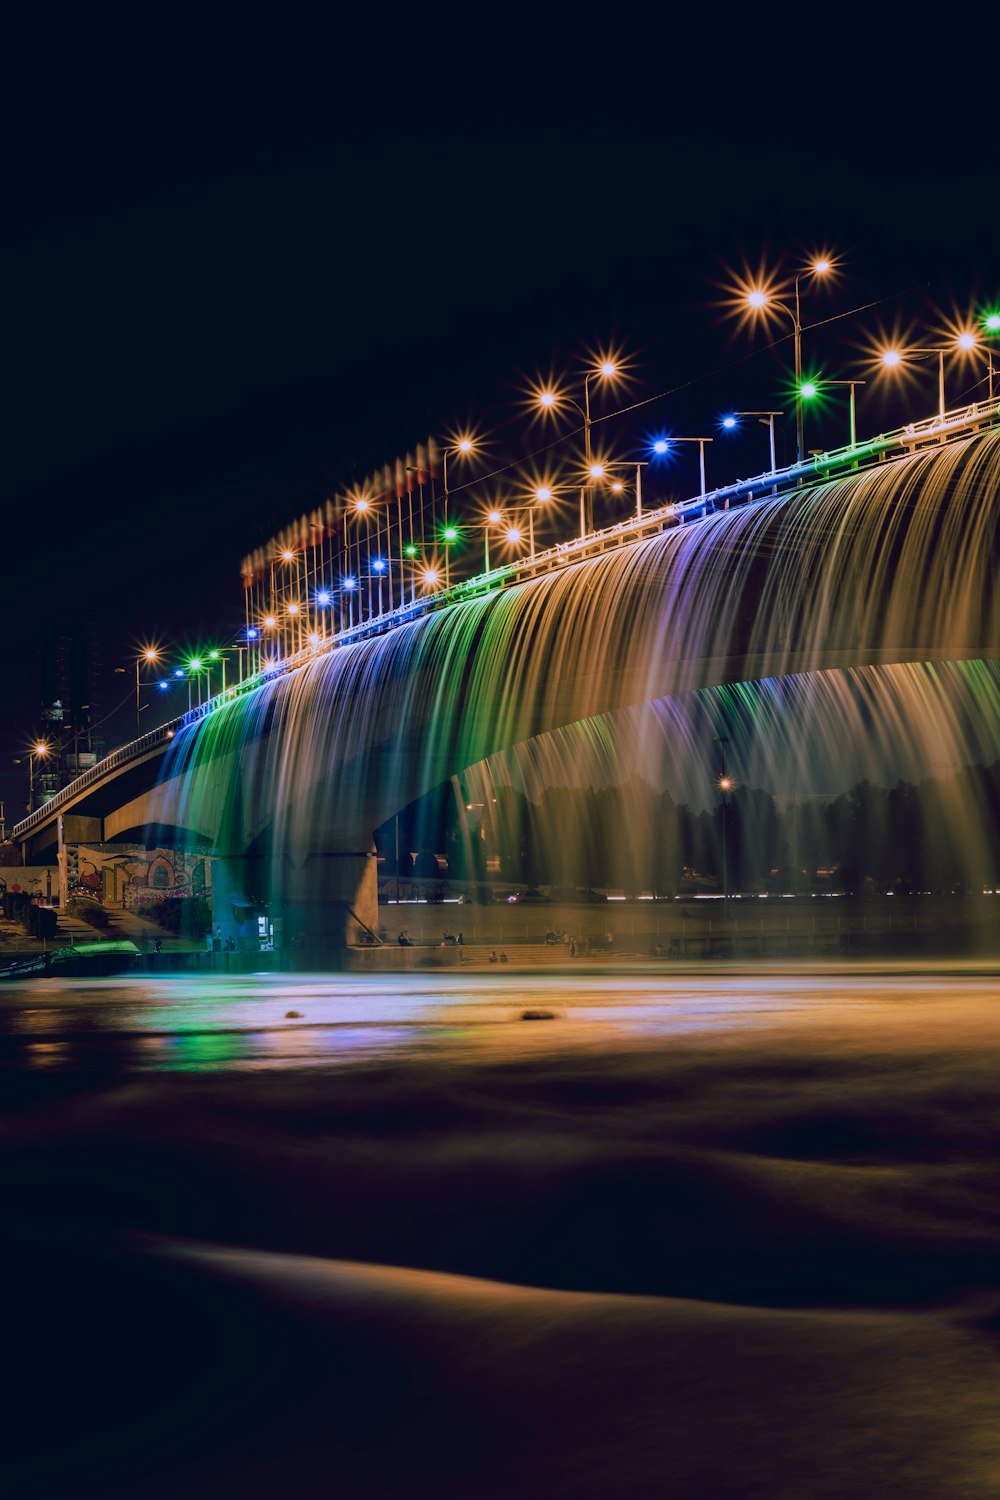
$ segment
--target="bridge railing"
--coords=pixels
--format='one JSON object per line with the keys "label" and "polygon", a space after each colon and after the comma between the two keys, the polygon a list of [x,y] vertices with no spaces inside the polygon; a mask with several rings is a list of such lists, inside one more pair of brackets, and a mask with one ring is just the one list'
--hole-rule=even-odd
{"label": "bridge railing", "polygon": [[179,718],[113,751],[77,777],[12,828],[14,838],[21,838],[48,820],[57,812],[89,787],[120,766],[142,758],[148,751],[158,749],[171,740],[185,721]]}
{"label": "bridge railing", "polygon": [[829,479],[839,472],[859,469],[911,454],[917,447],[950,441],[999,421],[1000,398],[956,409],[856,444],[812,455],[807,460],[717,488],[682,502],[673,502],[587,535],[558,543],[534,555],[507,564],[359,623],[279,660],[161,727],[110,753],[12,828],[14,838],[21,839],[110,772],[168,744],[176,733],[238,697],[257,690],[271,680],[310,662],[329,650],[396,629],[442,608],[518,584],[547,573],[732,507],[767,500],[799,487],[805,480]]}

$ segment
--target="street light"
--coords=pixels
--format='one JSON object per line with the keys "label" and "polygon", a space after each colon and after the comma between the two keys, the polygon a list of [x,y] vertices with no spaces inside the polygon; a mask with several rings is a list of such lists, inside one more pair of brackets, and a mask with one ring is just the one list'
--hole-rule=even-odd
{"label": "street light", "polygon": [[445,570],[445,589],[450,587],[450,545],[457,540],[459,534],[457,528],[452,525],[445,525],[442,532],[441,539],[444,550]]}
{"label": "street light", "polygon": [[784,416],[784,411],[737,411],[723,418],[722,423],[723,429],[732,430],[738,427],[737,419],[741,417],[756,417],[765,425],[769,426],[771,473],[776,473],[775,433],[774,420],[776,416]]}
{"label": "street light", "polygon": [[144,649],[140,655],[136,657],[135,664],[135,719],[136,741],[140,736],[140,667],[143,662],[150,663],[157,661],[160,655],[158,649],[150,647]]}
{"label": "street light", "polygon": [[722,735],[716,737],[715,741],[719,746],[721,769],[716,785],[720,791],[722,800],[721,809],[722,814],[723,872],[724,914],[727,919],[729,914],[728,834],[728,798],[734,787],[734,780],[725,768],[725,747],[729,742],[729,737]]}
{"label": "street light", "polygon": [[[583,407],[572,397],[550,387],[543,389],[536,394],[536,404],[543,410],[557,410],[561,404],[570,404],[584,417],[585,455],[585,471],[589,478],[601,478],[604,467],[595,464],[592,455],[589,386],[592,379],[613,380],[620,375],[620,367],[613,358],[601,359],[585,376],[583,390]],[[585,484],[581,491],[581,539],[593,529],[593,486]]]}
{"label": "street light", "polygon": [[714,440],[709,437],[679,437],[671,436],[657,438],[651,443],[652,452],[659,457],[667,455],[672,444],[692,442],[699,443],[699,460],[701,489],[700,493],[703,497],[706,492],[705,444]]}
{"label": "street light", "polygon": [[[529,560],[533,560],[535,556],[534,513],[538,504],[545,504],[553,498],[553,491],[549,485],[543,484],[535,488],[533,501],[527,505],[508,507],[502,512],[496,509],[489,511],[484,532],[486,539],[486,570],[489,571],[488,552],[488,531],[490,525],[499,525],[516,516],[528,515]],[[507,541],[515,546],[521,539],[522,534],[518,526],[508,527],[506,534]]]}
{"label": "street light", "polygon": [[[636,518],[641,520],[643,512],[641,481],[641,471],[642,467],[648,466],[649,460],[633,462],[629,461],[614,465],[610,467],[634,467],[636,472],[635,477],[636,507]],[[624,482],[620,480],[614,480],[610,487],[613,493],[619,494],[624,492]]]}
{"label": "street light", "polygon": [[[951,353],[968,354],[974,352],[984,353],[983,347],[974,333],[966,329],[961,331],[948,343],[930,347],[894,346],[881,350],[880,359],[882,367],[889,370],[901,371],[911,357],[938,357],[938,413],[940,420],[944,420],[946,407],[945,400],[945,378],[944,367],[945,355]],[[985,350],[988,364],[989,400],[993,398],[993,372],[992,349],[987,345]]]}
{"label": "street light", "polygon": [[34,762],[36,757],[44,760],[51,752],[51,747],[49,743],[43,740],[34,742],[28,755],[29,767],[29,805],[28,809],[29,815],[35,810],[34,803]]}
{"label": "street light", "polygon": [[448,463],[449,454],[466,455],[474,451],[474,442],[469,436],[462,436],[457,439],[452,447],[445,447],[442,451],[443,505],[443,521],[446,527],[448,523],[449,507]]}
{"label": "street light", "polygon": [[827,379],[823,378],[802,383],[801,394],[804,399],[812,399],[820,395],[827,386],[849,387],[849,417],[850,445],[851,450],[856,449],[856,408],[855,387],[866,384],[864,380],[844,379]]}
{"label": "street light", "polygon": [[803,275],[823,277],[833,269],[832,262],[825,256],[812,261],[808,268],[797,273],[794,280],[794,304],[790,305],[774,296],[770,289],[763,285],[752,286],[744,295],[745,306],[754,314],[772,310],[784,313],[792,322],[794,346],[794,376],[796,411],[796,433],[797,461],[801,464],[804,454],[803,411],[800,390],[802,382],[801,351],[800,280]]}
{"label": "street light", "polygon": [[464,456],[476,451],[473,439],[467,435],[462,435],[457,439],[452,447],[444,447],[442,451],[443,507],[443,535],[445,542],[445,588],[450,586],[449,556],[447,542],[457,538],[457,533],[449,524],[449,498],[448,463],[449,454]]}
{"label": "street light", "polygon": [[484,572],[489,574],[490,568],[489,535],[490,526],[499,525],[503,519],[502,513],[494,507],[487,514],[483,529],[484,535]]}

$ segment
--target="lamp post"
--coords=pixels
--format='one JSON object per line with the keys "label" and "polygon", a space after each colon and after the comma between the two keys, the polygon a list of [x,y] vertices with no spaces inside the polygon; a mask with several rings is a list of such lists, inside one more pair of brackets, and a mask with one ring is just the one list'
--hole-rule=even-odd
{"label": "lamp post", "polygon": [[658,456],[665,456],[673,443],[682,443],[693,442],[699,444],[700,495],[704,496],[706,492],[705,443],[713,441],[711,437],[679,437],[671,436],[656,439],[652,445],[652,452]]}
{"label": "lamp post", "polygon": [[499,525],[503,519],[502,513],[494,507],[487,514],[483,528],[484,536],[484,572],[488,574],[490,569],[489,531],[491,526]]}
{"label": "lamp post", "polygon": [[343,610],[343,598],[345,594],[348,601],[349,615],[346,628],[353,628],[354,621],[353,616],[353,600],[356,587],[356,579],[352,576],[345,576],[342,581],[342,629],[345,628]]}
{"label": "lamp post", "polygon": [[944,346],[933,348],[908,348],[904,353],[895,347],[882,352],[881,361],[884,368],[891,370],[901,368],[906,356],[938,356],[938,417],[943,421],[945,413]]}
{"label": "lamp post", "polygon": [[752,287],[744,296],[745,305],[755,313],[771,309],[784,313],[791,321],[793,331],[797,461],[801,464],[804,454],[804,434],[803,411],[800,389],[802,381],[801,348],[800,280],[803,274],[822,277],[832,270],[832,263],[828,258],[822,257],[813,261],[805,271],[799,271],[794,278],[794,300],[792,306],[778,299],[764,286]]}
{"label": "lamp post", "polygon": [[716,742],[720,748],[720,773],[716,784],[721,794],[723,875],[724,915],[728,920],[729,912],[728,834],[728,798],[733,789],[734,783],[725,766],[725,747],[729,742],[728,736],[716,736]]}
{"label": "lamp post", "polygon": [[724,916],[728,919],[730,912],[728,860],[728,798],[733,786],[732,780],[726,774],[719,778],[718,784],[722,797],[723,885],[724,905]]}
{"label": "lamp post", "polygon": [[[543,410],[556,410],[563,402],[571,405],[584,417],[585,456],[584,462],[587,478],[601,478],[604,466],[594,464],[591,441],[591,421],[589,386],[592,379],[613,380],[620,373],[618,364],[613,359],[604,359],[586,374],[584,381],[582,406],[573,398],[550,388],[542,389],[536,396],[536,404]],[[581,539],[593,529],[593,487],[585,483],[581,490]]]}
{"label": "lamp post", "polygon": [[45,740],[39,740],[33,744],[28,756],[29,768],[29,815],[35,810],[34,801],[34,764],[36,757],[44,760],[51,752],[51,746]]}
{"label": "lamp post", "polygon": [[450,547],[458,538],[458,529],[452,525],[446,524],[443,529],[441,538],[444,550],[445,576],[445,589],[450,589]]}
{"label": "lamp post", "polygon": [[[539,503],[543,505],[553,498],[553,491],[549,485],[541,485],[535,490],[533,501],[527,505],[508,507],[502,512],[496,509],[490,510],[484,527],[486,571],[489,571],[488,533],[490,525],[500,525],[508,519],[521,515],[528,515],[529,560],[534,560],[535,554],[534,512]],[[521,540],[520,529],[515,526],[507,529],[507,539],[513,546]]]}
{"label": "lamp post", "polygon": [[741,417],[756,417],[765,425],[769,426],[770,454],[771,465],[770,472],[774,475],[776,468],[775,433],[774,418],[785,414],[780,411],[737,411],[723,418],[722,425],[726,430],[733,430],[738,426],[737,419]]}
{"label": "lamp post", "polygon": [[[641,481],[641,469],[649,464],[649,460],[635,462],[636,519],[641,520],[643,512]],[[619,494],[625,490],[624,482],[620,480],[614,480],[610,487],[613,493]],[[611,465],[611,467],[633,467],[633,463],[629,462],[618,465]]]}
{"label": "lamp post", "polygon": [[801,394],[804,399],[812,399],[821,394],[822,390],[828,386],[849,387],[849,415],[850,449],[854,450],[856,446],[856,410],[855,387],[866,384],[864,380],[844,379],[819,379],[803,383]]}
{"label": "lamp post", "polygon": [[[969,354],[975,352],[984,353],[983,346],[975,333],[963,328],[949,343],[926,347],[891,347],[881,351],[880,360],[884,369],[900,371],[911,357],[936,357],[938,364],[938,413],[940,420],[944,420],[946,408],[945,397],[945,356],[950,353]],[[985,351],[987,356],[989,400],[993,398],[993,370],[992,351],[987,344]]]}
{"label": "lamp post", "polygon": [[464,435],[457,439],[452,447],[445,446],[442,451],[443,511],[443,527],[442,534],[445,546],[445,584],[446,590],[450,585],[450,572],[448,543],[457,539],[457,533],[449,522],[449,499],[448,462],[449,454],[464,456],[474,452],[475,445],[471,437]]}
{"label": "lamp post", "polygon": [[136,657],[135,664],[135,733],[136,741],[140,736],[140,667],[143,662],[152,663],[158,660],[160,654],[158,649],[150,647],[144,649],[140,655]]}
{"label": "lamp post", "polygon": [[[995,334],[1000,332],[1000,313],[990,311],[982,320],[983,326],[987,334]],[[994,398],[994,369],[992,345],[987,344],[986,348],[988,364],[988,398],[991,403]]]}

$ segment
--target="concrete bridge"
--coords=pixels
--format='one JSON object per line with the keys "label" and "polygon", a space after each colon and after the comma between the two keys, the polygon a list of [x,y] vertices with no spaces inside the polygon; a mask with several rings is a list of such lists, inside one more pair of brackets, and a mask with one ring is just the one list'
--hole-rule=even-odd
{"label": "concrete bridge", "polygon": [[372,831],[402,806],[494,752],[587,717],[722,683],[861,665],[1000,656],[1000,613],[997,478],[1000,468],[1000,403],[964,409],[776,474],[771,473],[645,515],[343,632],[320,650],[304,652],[108,757],[13,829],[28,862],[65,858],[69,845],[120,842],[195,843],[212,851],[216,914],[225,931],[231,904],[266,889],[294,928],[348,942],[378,922]]}

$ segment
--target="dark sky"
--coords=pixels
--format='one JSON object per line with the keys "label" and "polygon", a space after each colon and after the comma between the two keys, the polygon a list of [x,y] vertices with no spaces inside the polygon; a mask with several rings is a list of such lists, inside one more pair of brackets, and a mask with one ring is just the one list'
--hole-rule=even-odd
{"label": "dark sky", "polygon": [[[690,20],[665,51],[665,38],[596,33],[580,53],[561,54],[558,35],[522,31],[508,16],[502,36],[397,37],[393,55],[359,24],[322,50],[303,36],[271,58],[266,34],[247,40],[172,38],[152,69],[147,38],[103,52],[99,37],[65,38],[59,59],[31,53],[8,181],[7,380],[4,504],[6,702],[0,746],[0,795],[19,812],[25,791],[11,761],[31,736],[37,691],[29,646],[39,620],[94,606],[104,637],[107,707],[120,699],[137,642],[192,643],[231,634],[242,617],[239,558],[295,515],[424,438],[468,417],[528,448],[530,431],[509,426],[524,374],[578,368],[587,346],[618,338],[634,360],[634,399],[676,390],[641,420],[700,431],[735,399],[771,405],[780,371],[716,306],[723,269],[746,260],[788,266],[822,244],[841,252],[846,276],[814,314],[880,301],[866,317],[890,322],[997,296],[997,225],[983,153],[955,150],[965,138],[899,81],[835,96],[844,59],[819,40],[735,38],[709,61]],[[829,362],[850,356],[843,328],[833,326],[823,353]],[[128,736],[128,704],[107,727],[113,744]],[[793,56],[809,68],[792,90],[781,72]],[[884,426],[873,396],[866,420]]]}

